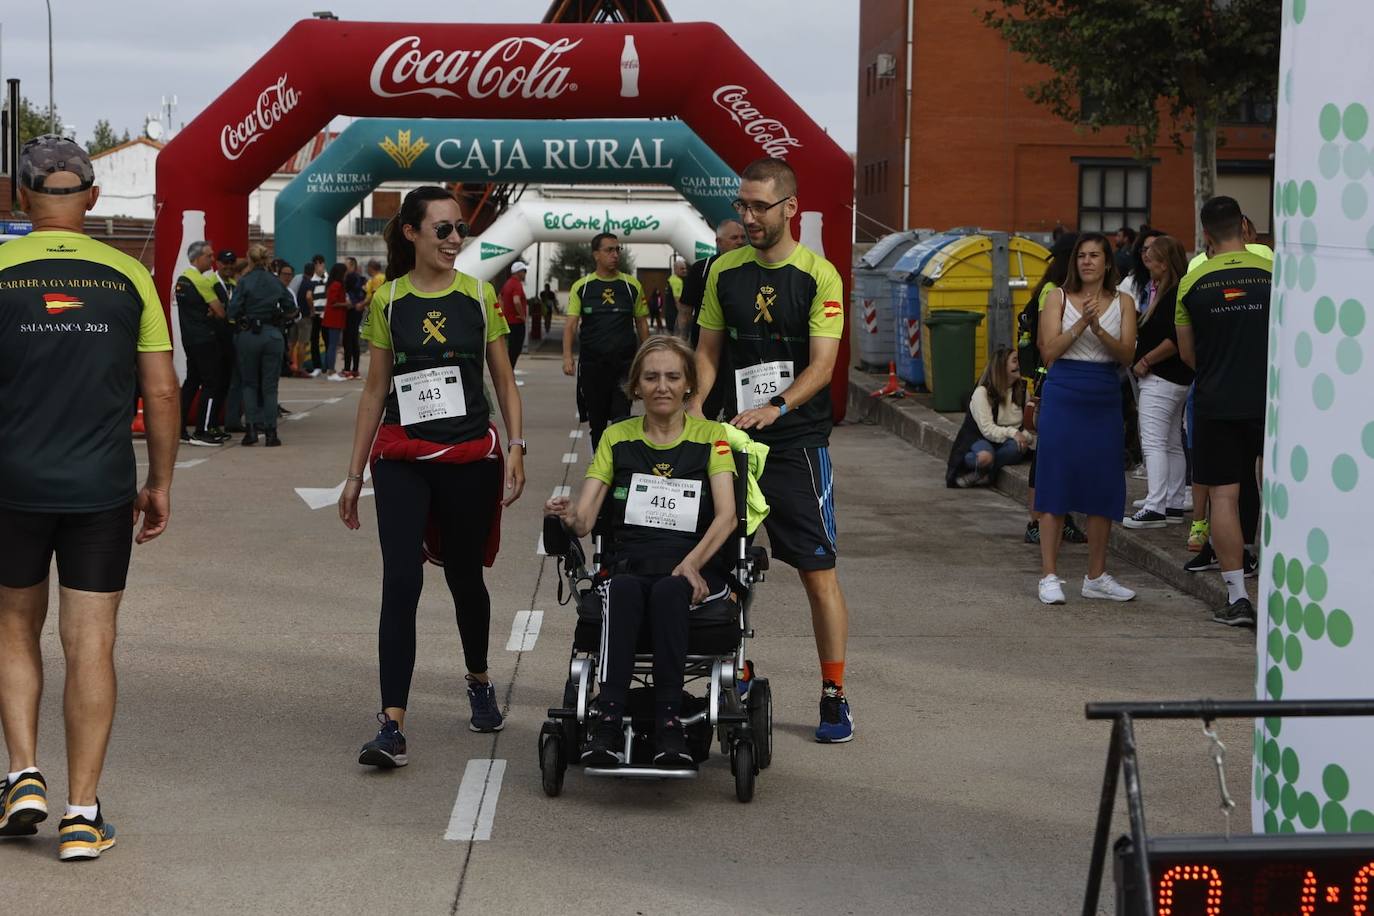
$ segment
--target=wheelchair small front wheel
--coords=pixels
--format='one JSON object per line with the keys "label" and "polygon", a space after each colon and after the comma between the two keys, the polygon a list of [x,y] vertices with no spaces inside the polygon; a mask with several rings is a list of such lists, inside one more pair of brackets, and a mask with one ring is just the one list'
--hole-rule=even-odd
{"label": "wheelchair small front wheel", "polygon": [[751,802],[754,795],[757,771],[755,759],[755,748],[752,740],[745,739],[735,742],[731,752],[731,764],[734,775],[737,799],[743,803]]}
{"label": "wheelchair small front wheel", "polygon": [[540,735],[539,758],[542,789],[548,797],[556,797],[561,794],[567,763],[567,755],[561,728],[551,733],[545,732]]}

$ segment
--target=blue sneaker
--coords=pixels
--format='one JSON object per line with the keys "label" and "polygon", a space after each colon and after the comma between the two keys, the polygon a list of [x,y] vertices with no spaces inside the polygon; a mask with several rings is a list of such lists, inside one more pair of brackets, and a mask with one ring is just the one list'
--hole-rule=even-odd
{"label": "blue sneaker", "polygon": [[97,858],[116,843],[114,825],[105,821],[97,800],[97,812],[94,821],[80,816],[66,817],[59,822],[59,859],[65,861]]}
{"label": "blue sneaker", "polygon": [[390,769],[404,766],[408,763],[406,739],[399,729],[398,723],[390,719],[383,713],[378,713],[377,718],[382,727],[375,738],[362,747],[358,760],[359,764]]}
{"label": "blue sneaker", "polygon": [[820,722],[815,733],[816,741],[822,743],[843,743],[853,740],[854,728],[847,699],[840,688],[832,682],[826,681],[823,686],[823,691],[820,703]]}
{"label": "blue sneaker", "polygon": [[23,773],[14,784],[10,785],[7,778],[0,780],[0,837],[28,836],[37,833],[37,824],[47,819],[46,783],[40,772]]}
{"label": "blue sneaker", "polygon": [[482,684],[471,675],[467,675],[467,692],[472,712],[469,728],[472,732],[491,733],[501,731],[505,724],[499,708],[494,687],[491,683]]}

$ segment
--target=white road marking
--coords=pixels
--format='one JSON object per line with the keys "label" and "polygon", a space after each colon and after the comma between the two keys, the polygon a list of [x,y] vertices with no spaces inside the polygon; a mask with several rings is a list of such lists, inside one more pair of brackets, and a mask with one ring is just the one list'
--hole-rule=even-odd
{"label": "white road marking", "polygon": [[578,456],[576,452],[564,453],[562,457],[562,463],[567,464],[575,464],[578,460]]}
{"label": "white road marking", "polygon": [[185,469],[192,468],[200,464],[205,463],[208,459],[203,458],[201,459],[191,459],[174,462],[174,469]]}
{"label": "white road marking", "polygon": [[531,650],[535,647],[542,624],[543,612],[536,610],[523,610],[517,612],[514,618],[510,637],[506,647],[508,651],[522,651]]}
{"label": "white road marking", "polygon": [[503,759],[472,759],[467,763],[447,829],[443,836],[444,840],[461,842],[490,840],[495,813],[507,761]]}
{"label": "white road marking", "polygon": [[584,431],[580,429],[575,429],[569,432],[569,438],[576,439],[581,439],[584,435]]}
{"label": "white road marking", "polygon": [[290,403],[310,403],[317,406],[304,411],[287,415],[280,419],[290,422],[297,422],[309,416],[320,406],[330,405],[342,401],[345,397],[341,397],[309,399],[295,399],[287,402]]}
{"label": "white road marking", "polygon": [[542,532],[536,546],[536,555],[543,556],[547,555],[544,545],[544,540]]}
{"label": "white road marking", "polygon": [[[340,497],[347,481],[343,481],[334,487],[328,488],[295,488],[296,494],[301,497],[312,511],[336,504]],[[373,495],[374,490],[365,486],[360,493],[360,498]],[[364,469],[363,475],[365,484],[371,479],[370,467]]]}
{"label": "white road marking", "polygon": [[571,486],[565,485],[560,486],[556,486],[553,491],[551,497],[553,500],[561,497],[570,497],[571,493]]}
{"label": "white road marking", "polygon": [[308,398],[286,399],[278,399],[279,403],[300,403],[323,404],[331,404],[336,403],[344,399],[343,396],[331,398]]}
{"label": "white road marking", "polygon": [[517,387],[523,387],[526,383],[522,380],[518,380],[517,378],[516,383]]}
{"label": "white road marking", "polygon": [[518,377],[526,375],[526,370],[514,369],[514,375]]}

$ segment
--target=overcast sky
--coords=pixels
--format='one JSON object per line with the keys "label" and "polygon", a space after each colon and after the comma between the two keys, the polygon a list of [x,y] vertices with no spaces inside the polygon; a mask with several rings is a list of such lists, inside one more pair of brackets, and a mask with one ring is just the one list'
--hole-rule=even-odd
{"label": "overcast sky", "polygon": [[[159,0],[51,0],[54,26],[54,100],[62,121],[76,126],[78,140],[89,142],[96,119],[107,118],[118,132],[140,133],[146,114],[156,115],[163,95],[177,95],[174,124],[188,123],[282,36],[292,22],[326,8],[343,19],[378,20],[383,9],[408,22],[538,22],[549,7],[549,0],[444,0],[413,0],[385,5],[372,0],[234,0],[230,3],[190,6]],[[847,150],[854,151],[856,135],[858,4],[849,0],[667,0],[667,8],[676,21],[714,21]],[[0,6],[0,77],[22,79],[22,93],[44,110],[48,97],[46,13],[42,2],[7,0]]]}

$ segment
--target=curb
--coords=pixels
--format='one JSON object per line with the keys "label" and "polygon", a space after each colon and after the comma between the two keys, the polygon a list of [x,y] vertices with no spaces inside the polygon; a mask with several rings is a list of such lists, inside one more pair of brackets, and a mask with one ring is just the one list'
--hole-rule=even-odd
{"label": "curb", "polygon": [[[940,414],[913,397],[896,400],[869,396],[886,382],[886,373],[872,374],[851,368],[849,375],[847,420],[874,423],[943,462],[947,459],[963,420],[962,414]],[[1227,592],[1217,575],[1186,573],[1177,551],[1170,551],[1142,533],[1114,524],[1108,542],[1109,552],[1167,583],[1177,590],[1206,602],[1210,607],[1226,604]],[[1025,507],[1029,487],[1028,467],[1018,465],[1001,469],[992,488],[1016,501],[1019,507]]]}

